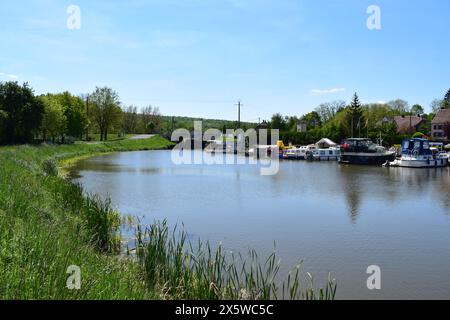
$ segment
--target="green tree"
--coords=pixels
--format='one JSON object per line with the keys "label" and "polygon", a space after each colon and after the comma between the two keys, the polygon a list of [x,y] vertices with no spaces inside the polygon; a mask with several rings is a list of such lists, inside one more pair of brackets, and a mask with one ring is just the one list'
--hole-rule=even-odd
{"label": "green tree", "polygon": [[124,133],[137,133],[138,122],[138,118],[137,107],[133,106],[130,106],[125,109],[123,114],[122,129]]}
{"label": "green tree", "polygon": [[336,113],[344,109],[345,107],[345,102],[340,100],[339,100],[331,102],[320,104],[315,110],[319,115],[321,119],[322,123],[328,122],[336,116]]}
{"label": "green tree", "polygon": [[425,113],[425,109],[419,104],[416,104],[411,107],[411,114],[414,115],[424,114]]}
{"label": "green tree", "polygon": [[146,127],[146,132],[150,134],[154,133],[155,129],[155,124],[153,122],[149,122]]}
{"label": "green tree", "polygon": [[[162,117],[160,111],[158,107],[154,107],[150,105],[142,109],[142,113],[141,115],[143,131],[147,133],[151,133],[160,132],[162,128]],[[151,122],[153,126],[148,127]],[[151,132],[149,129],[152,128]]]}
{"label": "green tree", "polygon": [[425,113],[424,109],[421,105],[417,104],[416,104],[411,107],[411,114],[414,115],[420,115]]}
{"label": "green tree", "polygon": [[44,107],[44,113],[41,125],[42,138],[45,142],[49,136],[51,137],[53,142],[55,142],[56,138],[65,134],[67,125],[67,119],[64,113],[64,108],[57,97],[49,94],[50,95],[41,96],[40,98]]}
{"label": "green tree", "polygon": [[352,101],[349,107],[349,114],[348,112],[349,120],[349,125],[351,130],[351,134],[353,138],[358,131],[358,136],[361,136],[361,132],[363,132],[364,126],[366,122],[365,121],[364,117],[361,103],[357,94],[356,92],[353,97]]}
{"label": "green tree", "polygon": [[0,140],[0,144],[6,144],[27,143],[32,142],[34,136],[39,130],[43,115],[44,108],[40,100],[35,97],[32,89],[25,83],[21,86],[16,82],[0,82],[0,111],[1,115]]}
{"label": "green tree", "polygon": [[450,88],[445,95],[443,102],[443,107],[447,109],[448,108],[450,108]]}
{"label": "green tree", "polygon": [[86,107],[84,101],[79,97],[72,95],[66,91],[66,92],[56,95],[56,97],[63,108],[67,123],[66,128],[66,135],[73,137],[79,138],[81,139],[84,132],[89,123],[86,111]]}
{"label": "green tree", "polygon": [[289,116],[291,117],[287,117],[286,124],[286,128],[288,131],[292,131],[296,132],[297,131],[297,127],[299,120],[300,119],[296,116]]}
{"label": "green tree", "polygon": [[301,118],[301,120],[306,122],[308,130],[309,130],[322,125],[320,124],[322,124],[320,115],[315,111],[313,111],[305,115]]}
{"label": "green tree", "polygon": [[90,99],[92,106],[92,116],[93,120],[97,125],[99,129],[100,133],[100,141],[107,141],[108,137],[108,132],[119,124],[122,115],[122,111],[120,107],[120,103],[118,94],[110,88],[106,87],[97,87],[94,93],[91,94]]}
{"label": "green tree", "polygon": [[285,131],[287,127],[287,124],[285,118],[279,113],[277,113],[273,115],[271,119],[270,124],[271,129],[277,129],[281,131]]}
{"label": "green tree", "polygon": [[445,104],[444,100],[436,99],[431,102],[431,108],[433,113],[436,113],[441,109],[445,108]]}
{"label": "green tree", "polygon": [[389,106],[395,111],[397,115],[401,115],[409,112],[409,105],[407,101],[401,99],[397,99],[389,102],[388,103]]}

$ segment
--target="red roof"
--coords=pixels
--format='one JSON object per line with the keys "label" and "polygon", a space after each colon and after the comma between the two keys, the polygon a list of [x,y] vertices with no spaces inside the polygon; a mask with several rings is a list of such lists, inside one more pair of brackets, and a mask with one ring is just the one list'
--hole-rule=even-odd
{"label": "red roof", "polygon": [[410,128],[412,128],[415,130],[417,126],[421,124],[424,120],[422,117],[416,116],[396,116],[395,115],[394,120],[400,133],[405,133],[409,132]]}
{"label": "red roof", "polygon": [[450,122],[450,109],[439,109],[437,113],[432,122],[432,124],[444,124],[448,122]]}

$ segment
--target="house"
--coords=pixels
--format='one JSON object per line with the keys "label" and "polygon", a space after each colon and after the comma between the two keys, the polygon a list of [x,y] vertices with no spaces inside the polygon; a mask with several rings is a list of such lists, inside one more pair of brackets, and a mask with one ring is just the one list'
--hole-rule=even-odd
{"label": "house", "polygon": [[300,120],[297,125],[297,132],[302,133],[308,132],[307,131],[307,122],[306,122],[302,120]]}
{"label": "house", "polygon": [[432,128],[432,137],[435,141],[436,140],[446,141],[450,139],[450,109],[440,109],[432,121],[431,130]]}
{"label": "house", "polygon": [[426,121],[427,123],[426,117],[407,115],[409,116],[401,115],[403,116],[396,116],[394,117],[394,121],[397,127],[397,132],[400,134],[412,134],[419,131],[422,126],[426,124]]}
{"label": "house", "polygon": [[262,123],[258,124],[258,126],[254,129],[257,131],[261,129],[262,130],[267,130],[269,126],[267,122],[264,120]]}

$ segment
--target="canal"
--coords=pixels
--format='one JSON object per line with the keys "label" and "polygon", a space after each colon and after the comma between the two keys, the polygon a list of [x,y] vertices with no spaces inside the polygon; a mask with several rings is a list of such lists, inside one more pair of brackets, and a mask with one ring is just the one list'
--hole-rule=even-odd
{"label": "canal", "polygon": [[[278,175],[262,176],[258,165],[177,165],[172,162],[170,150],[108,154],[81,161],[74,169],[75,180],[82,183],[86,191],[111,198],[113,203],[122,213],[140,217],[144,223],[167,219],[170,225],[182,224],[192,240],[200,238],[214,245],[221,243],[226,250],[245,253],[250,248],[256,249],[262,256],[269,256],[275,249],[282,265],[280,274],[284,275],[302,260],[302,270],[314,273],[317,285],[324,283],[330,271],[338,283],[337,299],[432,299],[450,299],[450,168],[434,169],[416,169],[348,166],[330,162],[281,161]],[[378,265],[381,269],[381,290],[368,290],[366,269],[371,265]]]}

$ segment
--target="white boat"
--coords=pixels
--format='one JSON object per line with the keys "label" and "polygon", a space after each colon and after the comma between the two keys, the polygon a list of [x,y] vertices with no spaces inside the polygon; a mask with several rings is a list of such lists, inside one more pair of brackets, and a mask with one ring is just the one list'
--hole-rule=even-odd
{"label": "white boat", "polygon": [[339,161],[341,156],[341,149],[338,147],[329,147],[331,148],[319,149],[313,151],[313,159],[319,161]]}
{"label": "white boat", "polygon": [[289,159],[302,160],[313,159],[313,153],[318,149],[316,145],[309,145],[307,146],[302,146],[298,148],[294,147],[289,149],[285,152],[284,151],[283,158],[285,159]]}
{"label": "white boat", "polygon": [[431,148],[428,140],[422,139],[415,138],[411,139],[403,140],[402,147],[402,153],[400,159],[396,159],[395,161],[386,163],[386,166],[402,167],[415,168],[429,168],[444,167],[448,165],[449,160],[448,155],[444,154],[444,152],[440,152],[435,148]]}
{"label": "white boat", "polygon": [[263,158],[272,157],[272,153],[278,152],[279,148],[277,145],[257,145],[252,148],[250,148],[248,154],[252,157]]}
{"label": "white boat", "polygon": [[227,143],[222,140],[211,140],[207,141],[208,145],[205,147],[204,151],[207,153],[215,154],[226,153],[234,153],[234,145],[232,144]]}
{"label": "white boat", "polygon": [[293,147],[288,149],[284,152],[283,157],[285,159],[299,159],[301,153],[300,152],[300,148]]}

